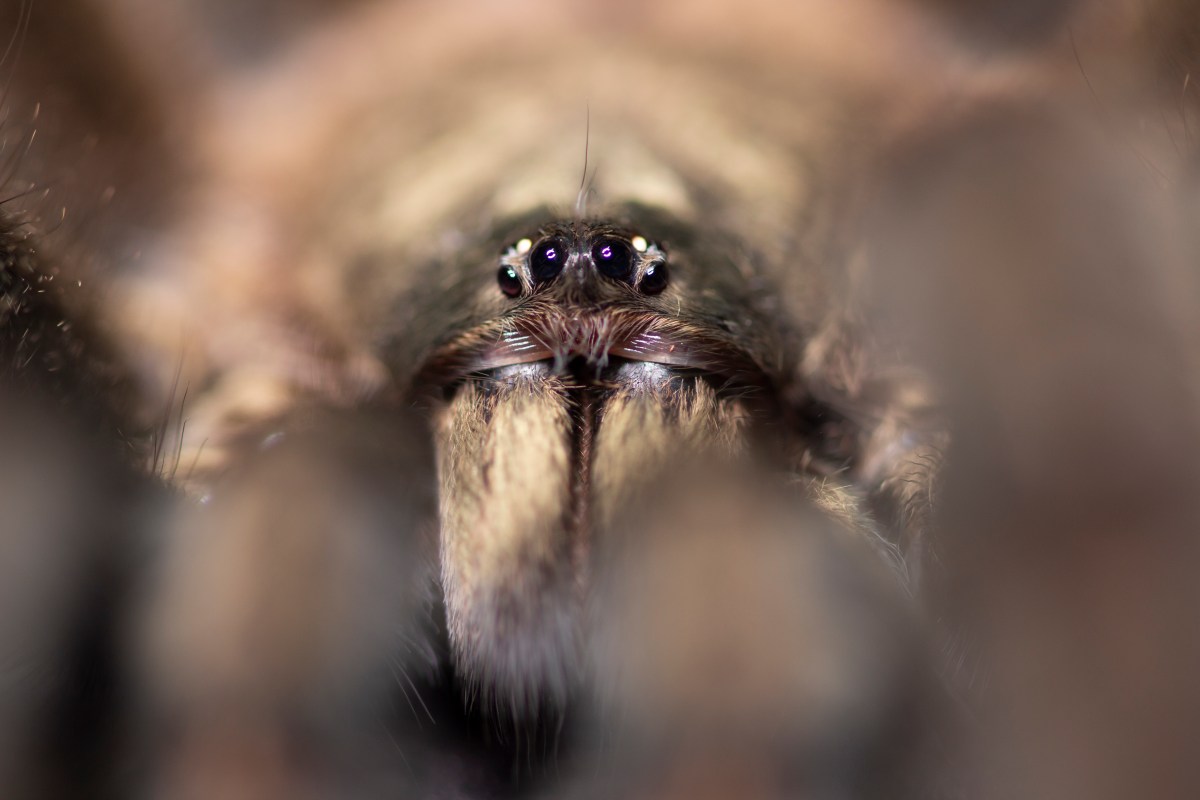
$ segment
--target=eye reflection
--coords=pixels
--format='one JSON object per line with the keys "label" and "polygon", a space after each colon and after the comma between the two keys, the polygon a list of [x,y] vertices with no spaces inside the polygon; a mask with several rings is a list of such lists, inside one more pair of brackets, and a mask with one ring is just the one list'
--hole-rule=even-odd
{"label": "eye reflection", "polygon": [[557,239],[550,239],[541,243],[534,249],[530,258],[530,269],[535,282],[541,284],[551,281],[561,272],[568,257],[568,250],[565,244]]}
{"label": "eye reflection", "polygon": [[648,266],[644,272],[638,288],[645,294],[657,294],[665,290],[669,282],[668,268],[665,262],[658,262]]}
{"label": "eye reflection", "polygon": [[497,276],[498,283],[502,292],[510,298],[518,296],[522,290],[520,278],[515,269],[510,266],[501,266]]}
{"label": "eye reflection", "polygon": [[631,248],[623,240],[612,238],[599,240],[593,247],[592,254],[593,260],[599,272],[607,277],[625,282],[630,282],[633,272],[633,256]]}

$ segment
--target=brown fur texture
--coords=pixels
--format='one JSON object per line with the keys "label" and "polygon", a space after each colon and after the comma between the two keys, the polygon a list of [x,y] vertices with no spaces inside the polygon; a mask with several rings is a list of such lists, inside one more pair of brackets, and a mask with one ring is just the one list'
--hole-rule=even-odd
{"label": "brown fur texture", "polygon": [[[882,0],[614,3],[259,2],[20,0],[0,10],[3,124],[0,220],[0,554],[0,782],[20,796],[301,797],[620,797],[1197,796],[1187,743],[1195,741],[1195,608],[1196,254],[1196,13],[1188,2],[886,2]],[[604,238],[643,242],[627,279],[600,274],[593,247]],[[528,249],[551,237],[572,251],[560,274],[536,281]],[[651,265],[669,278],[647,289]]]}

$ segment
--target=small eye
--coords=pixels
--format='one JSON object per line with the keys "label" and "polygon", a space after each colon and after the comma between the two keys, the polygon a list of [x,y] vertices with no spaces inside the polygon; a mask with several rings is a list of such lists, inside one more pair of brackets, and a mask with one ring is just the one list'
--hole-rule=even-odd
{"label": "small eye", "polygon": [[507,296],[511,298],[517,297],[522,292],[522,286],[520,278],[516,270],[510,266],[501,266],[498,272],[497,279],[502,292]]}
{"label": "small eye", "polygon": [[633,271],[633,256],[630,247],[619,239],[610,238],[600,240],[593,246],[592,253],[593,260],[598,270],[607,277],[625,282],[630,282]]}
{"label": "small eye", "polygon": [[667,287],[669,280],[668,268],[665,262],[657,262],[649,265],[644,272],[638,288],[645,294],[659,294]]}
{"label": "small eye", "polygon": [[555,239],[550,239],[538,245],[532,252],[530,259],[530,268],[535,282],[541,284],[553,280],[562,270],[568,258],[568,249],[562,241]]}

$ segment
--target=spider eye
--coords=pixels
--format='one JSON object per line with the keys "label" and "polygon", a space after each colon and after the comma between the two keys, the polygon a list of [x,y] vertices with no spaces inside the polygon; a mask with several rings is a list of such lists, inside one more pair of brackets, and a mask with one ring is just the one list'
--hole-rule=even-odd
{"label": "spider eye", "polygon": [[630,282],[633,271],[633,256],[631,248],[620,239],[607,238],[599,241],[593,246],[592,257],[597,269],[607,277],[625,282]]}
{"label": "spider eye", "polygon": [[668,268],[665,262],[657,262],[648,266],[643,275],[638,288],[645,294],[657,294],[662,292],[668,284],[669,280]]}
{"label": "spider eye", "polygon": [[510,266],[502,266],[499,270],[497,278],[501,291],[507,296],[511,298],[516,297],[521,293],[522,287],[520,278],[516,270]]}
{"label": "spider eye", "polygon": [[562,241],[555,239],[551,239],[541,243],[534,249],[530,258],[530,268],[535,282],[541,284],[553,280],[562,270],[568,258],[568,249]]}

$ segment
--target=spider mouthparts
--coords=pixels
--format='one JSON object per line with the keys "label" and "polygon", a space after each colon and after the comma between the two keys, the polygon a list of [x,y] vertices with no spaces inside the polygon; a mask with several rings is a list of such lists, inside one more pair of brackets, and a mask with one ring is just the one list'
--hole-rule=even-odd
{"label": "spider mouthparts", "polygon": [[[728,373],[731,366],[748,360],[733,348],[686,326],[658,320],[625,320],[612,316],[595,316],[524,321],[501,331],[493,342],[470,359],[470,372],[484,372],[512,365],[551,361],[556,372],[562,372],[572,361],[603,368],[611,357],[711,373]],[[743,366],[734,371],[746,371]]]}
{"label": "spider mouthparts", "polygon": [[728,385],[762,385],[768,382],[762,367],[724,333],[689,320],[617,306],[570,312],[559,309],[539,308],[493,320],[464,332],[438,350],[420,375],[427,384],[450,387],[467,378],[522,365],[545,364],[553,374],[575,373],[578,378],[607,369],[614,360],[660,365],[673,370],[689,371],[723,378]]}

